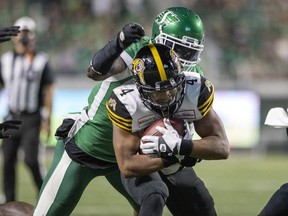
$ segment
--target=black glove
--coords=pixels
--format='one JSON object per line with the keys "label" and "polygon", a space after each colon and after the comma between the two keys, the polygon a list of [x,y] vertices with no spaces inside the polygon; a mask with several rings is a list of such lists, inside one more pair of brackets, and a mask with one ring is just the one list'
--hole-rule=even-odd
{"label": "black glove", "polygon": [[69,118],[65,118],[60,126],[56,129],[55,136],[62,137],[62,138],[66,138],[75,121],[74,119]]}
{"label": "black glove", "polygon": [[4,132],[7,130],[10,129],[19,129],[20,127],[19,125],[23,122],[20,120],[9,120],[7,121],[6,121],[0,124],[0,139],[3,138],[10,138],[11,135]]}
{"label": "black glove", "polygon": [[140,25],[136,23],[131,23],[126,25],[125,25],[119,33],[117,37],[118,39],[119,46],[124,50],[125,49],[133,43],[140,41],[141,39],[145,34],[144,28]]}
{"label": "black glove", "polygon": [[168,167],[174,164],[179,163],[179,159],[174,155],[170,156],[165,156],[161,157],[164,167]]}
{"label": "black glove", "polygon": [[203,159],[200,159],[188,156],[186,156],[181,160],[180,164],[181,162],[181,165],[188,167],[192,167],[201,161]]}
{"label": "black glove", "polygon": [[9,41],[11,38],[11,36],[17,36],[17,34],[21,31],[19,30],[20,26],[11,26],[9,27],[4,27],[0,29],[0,43],[2,42]]}

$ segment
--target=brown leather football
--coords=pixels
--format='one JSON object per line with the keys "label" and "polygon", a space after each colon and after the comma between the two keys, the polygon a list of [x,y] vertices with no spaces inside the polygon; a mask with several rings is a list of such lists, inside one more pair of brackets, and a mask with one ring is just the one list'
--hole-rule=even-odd
{"label": "brown leather football", "polygon": [[[166,128],[164,123],[163,120],[165,119],[159,119],[153,123],[144,130],[143,136],[148,135],[158,136],[162,136],[162,134],[157,130],[156,129],[157,126],[160,126]],[[170,118],[170,122],[173,127],[178,133],[180,136],[184,136],[185,131],[184,120],[182,119],[174,118]]]}

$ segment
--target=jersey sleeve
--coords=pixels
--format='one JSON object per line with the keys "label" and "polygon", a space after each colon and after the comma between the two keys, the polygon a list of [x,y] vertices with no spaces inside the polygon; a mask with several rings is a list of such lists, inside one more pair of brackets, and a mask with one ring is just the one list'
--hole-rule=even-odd
{"label": "jersey sleeve", "polygon": [[150,41],[150,38],[146,36],[144,36],[139,42],[135,43],[134,43],[124,50],[120,55],[123,60],[127,66],[131,69],[132,65],[132,63],[133,59],[138,51],[139,50],[143,47],[147,45]]}
{"label": "jersey sleeve", "polygon": [[124,105],[113,92],[110,98],[106,103],[106,107],[108,116],[112,123],[121,128],[129,132],[132,132],[132,118],[128,111]]}
{"label": "jersey sleeve", "polygon": [[200,95],[198,99],[198,109],[202,115],[204,117],[211,109],[213,104],[214,96],[214,87],[212,83],[207,79],[205,77],[201,76],[201,84]]}

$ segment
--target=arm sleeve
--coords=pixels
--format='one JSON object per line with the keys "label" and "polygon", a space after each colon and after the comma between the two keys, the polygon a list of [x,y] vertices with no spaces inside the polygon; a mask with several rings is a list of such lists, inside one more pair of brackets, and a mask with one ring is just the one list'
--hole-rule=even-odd
{"label": "arm sleeve", "polygon": [[91,69],[97,74],[101,76],[107,74],[112,66],[114,62],[120,55],[123,50],[119,45],[117,39],[117,37],[115,37],[109,41],[103,48],[96,52],[91,60],[90,65]]}
{"label": "arm sleeve", "polygon": [[123,60],[129,69],[133,68],[132,67],[132,63],[133,59],[138,51],[139,50],[144,46],[145,46],[150,42],[150,38],[146,36],[144,36],[139,42],[135,43],[134,43],[127,48],[122,52],[120,56]]}

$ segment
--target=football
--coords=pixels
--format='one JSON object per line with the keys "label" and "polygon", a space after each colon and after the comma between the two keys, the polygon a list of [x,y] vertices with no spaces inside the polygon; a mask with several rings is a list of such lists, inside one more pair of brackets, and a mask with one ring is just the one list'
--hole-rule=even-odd
{"label": "football", "polygon": [[[166,127],[163,121],[165,119],[160,119],[154,122],[144,130],[143,136],[145,135],[162,136],[162,132],[161,134],[156,128],[158,126],[160,126],[166,128]],[[184,121],[183,119],[173,118],[169,118],[170,122],[173,127],[178,133],[182,138],[185,134],[185,128]],[[165,175],[169,175],[178,171],[181,166],[181,165],[179,162],[168,167],[161,169],[162,173]],[[184,158],[184,156],[177,155],[179,156],[175,156],[180,160]],[[149,156],[157,157],[157,156],[153,154]],[[140,154],[143,154],[141,150],[140,149]]]}
{"label": "football", "polygon": [[[164,123],[163,120],[165,119],[160,119],[154,122],[144,130],[143,136],[148,135],[158,136],[162,136],[162,134],[155,128],[158,126],[160,126],[166,128]],[[169,118],[170,122],[173,127],[178,133],[179,135],[183,137],[185,132],[184,120],[183,119],[173,118]]]}

